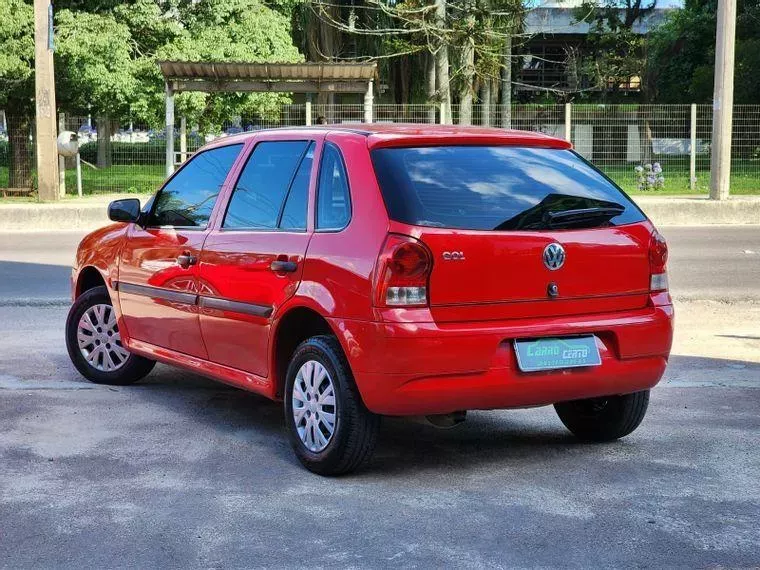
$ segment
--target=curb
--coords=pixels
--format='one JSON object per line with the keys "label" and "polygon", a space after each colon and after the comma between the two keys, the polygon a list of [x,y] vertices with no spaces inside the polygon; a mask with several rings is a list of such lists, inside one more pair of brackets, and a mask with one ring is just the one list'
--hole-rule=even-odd
{"label": "curb", "polygon": [[669,198],[661,197],[637,196],[632,198],[657,226],[688,226],[711,225],[749,225],[760,224],[760,197],[752,196],[737,196],[725,201],[713,201],[703,197],[675,197]]}
{"label": "curb", "polygon": [[27,205],[0,206],[0,231],[45,231],[68,230],[93,230],[105,225],[109,222],[106,212],[106,206],[100,205],[75,205],[30,204]]}
{"label": "curb", "polygon": [[[705,197],[677,197],[635,196],[634,200],[657,226],[732,225],[760,224],[760,196],[739,196],[720,202],[709,200]],[[88,231],[96,229],[109,223],[107,216],[107,203],[100,198],[97,203],[41,204],[0,204],[0,231],[41,231],[74,230]]]}

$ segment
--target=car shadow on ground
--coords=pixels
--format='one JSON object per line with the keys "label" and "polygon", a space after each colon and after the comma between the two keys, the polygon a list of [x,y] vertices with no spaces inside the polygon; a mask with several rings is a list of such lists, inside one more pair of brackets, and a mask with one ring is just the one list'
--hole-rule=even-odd
{"label": "car shadow on ground", "polygon": [[[467,422],[452,429],[442,429],[427,425],[421,420],[383,417],[377,448],[372,461],[362,473],[400,473],[430,469],[450,468],[469,469],[478,464],[544,455],[569,446],[581,445],[562,425],[550,407],[538,419],[519,410],[509,412],[491,411],[469,412]],[[214,430],[216,434],[233,433],[250,441],[296,466],[297,461],[289,448],[281,403],[190,374],[177,372],[167,366],[158,366],[155,372],[138,385],[124,389],[133,390],[136,396],[154,405],[169,407],[173,413],[188,414],[205,425],[202,429]]]}
{"label": "car shadow on ground", "polygon": [[[571,451],[593,453],[598,444],[586,444],[576,439],[566,430],[550,407],[527,413],[522,410],[469,412],[467,422],[452,429],[441,429],[404,418],[383,417],[377,449],[371,462],[362,473],[388,475],[430,470],[467,470],[491,464],[507,462],[516,465],[566,454]],[[226,434],[234,437],[235,441],[254,445],[286,463],[297,466],[297,461],[289,448],[281,404],[257,395],[163,365],[158,365],[152,374],[136,386],[111,389],[131,391],[134,397],[183,415],[203,424],[202,430],[210,430],[223,441]],[[715,387],[731,387],[731,383],[705,383],[698,378],[689,381],[689,371],[741,370],[760,385],[760,363],[697,357],[675,356],[671,360],[675,378],[659,385],[672,388]],[[629,447],[638,445],[635,437],[605,445]],[[746,387],[744,381],[736,387]]]}

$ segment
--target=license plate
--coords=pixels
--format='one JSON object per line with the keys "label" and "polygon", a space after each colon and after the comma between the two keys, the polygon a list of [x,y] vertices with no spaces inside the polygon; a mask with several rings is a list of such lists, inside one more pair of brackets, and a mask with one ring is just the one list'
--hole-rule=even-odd
{"label": "license plate", "polygon": [[520,370],[526,372],[592,366],[599,366],[601,361],[595,335],[555,338],[545,338],[525,340],[515,340],[514,345],[518,363]]}

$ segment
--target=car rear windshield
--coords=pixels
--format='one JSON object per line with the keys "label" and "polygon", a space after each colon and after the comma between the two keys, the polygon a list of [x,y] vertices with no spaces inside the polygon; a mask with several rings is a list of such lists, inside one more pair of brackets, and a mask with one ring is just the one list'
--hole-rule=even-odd
{"label": "car rear windshield", "polygon": [[380,148],[372,151],[372,160],[390,218],[397,221],[422,226],[482,230],[528,230],[559,229],[619,225],[643,221],[645,217],[626,195],[594,167],[571,150],[507,146],[437,146],[405,148]]}

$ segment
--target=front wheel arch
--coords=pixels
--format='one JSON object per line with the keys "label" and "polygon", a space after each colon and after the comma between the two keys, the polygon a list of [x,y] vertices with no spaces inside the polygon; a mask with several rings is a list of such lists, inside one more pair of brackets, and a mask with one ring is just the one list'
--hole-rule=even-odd
{"label": "front wheel arch", "polygon": [[78,275],[75,290],[75,298],[79,297],[86,292],[97,287],[106,287],[106,281],[101,272],[95,266],[86,266],[80,270]]}

